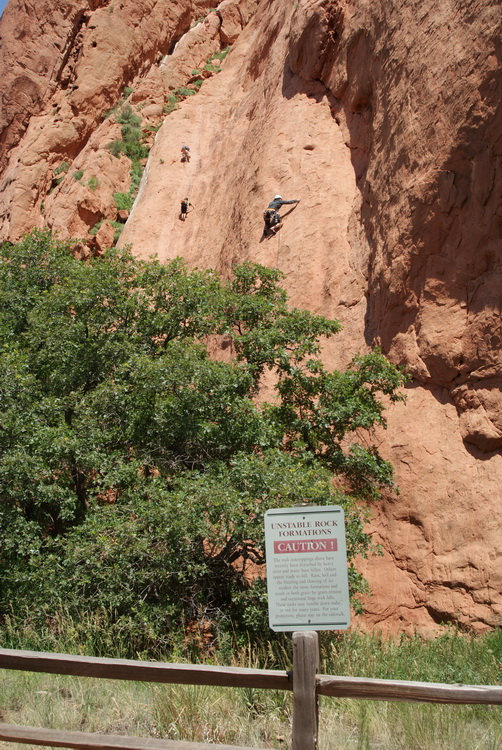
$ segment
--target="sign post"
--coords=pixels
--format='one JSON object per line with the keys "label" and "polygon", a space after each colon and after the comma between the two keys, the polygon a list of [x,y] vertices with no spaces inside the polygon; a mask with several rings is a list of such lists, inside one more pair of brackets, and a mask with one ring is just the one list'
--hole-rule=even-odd
{"label": "sign post", "polygon": [[317,750],[318,698],[316,692],[316,676],[319,666],[318,630],[347,629],[350,624],[350,611],[347,566],[344,513],[340,506],[304,506],[268,510],[265,515],[265,532],[269,613],[269,626],[275,631],[293,631],[293,707],[292,750]]}
{"label": "sign post", "polygon": [[319,703],[316,688],[316,676],[319,670],[319,648],[318,633],[314,631],[299,631],[293,633],[293,710],[292,733],[292,750],[316,750],[317,746]]}

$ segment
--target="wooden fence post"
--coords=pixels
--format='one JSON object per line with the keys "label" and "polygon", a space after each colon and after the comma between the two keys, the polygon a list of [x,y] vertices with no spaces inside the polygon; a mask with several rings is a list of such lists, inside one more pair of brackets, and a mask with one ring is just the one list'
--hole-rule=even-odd
{"label": "wooden fence post", "polygon": [[316,675],[319,670],[319,650],[318,633],[314,631],[293,632],[293,713],[292,736],[292,750],[317,750],[318,728],[318,699],[316,691]]}

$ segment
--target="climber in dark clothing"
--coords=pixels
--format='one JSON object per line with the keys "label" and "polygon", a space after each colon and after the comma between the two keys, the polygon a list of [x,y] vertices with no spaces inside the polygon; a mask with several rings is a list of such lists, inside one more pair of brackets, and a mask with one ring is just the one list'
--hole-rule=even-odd
{"label": "climber in dark clothing", "polygon": [[268,236],[275,234],[282,225],[282,219],[278,212],[278,211],[283,205],[299,203],[299,200],[295,200],[285,201],[280,195],[276,195],[273,200],[269,204],[267,208],[263,213],[265,225],[264,233]]}
{"label": "climber in dark clothing", "polygon": [[189,198],[186,198],[181,201],[180,218],[179,216],[180,220],[185,221],[188,212],[189,212],[194,209],[194,207],[188,199]]}
{"label": "climber in dark clothing", "polygon": [[283,199],[280,195],[276,195],[272,201],[268,205],[268,209],[273,209],[277,211],[279,209],[284,205],[290,204],[294,204],[299,202],[299,200],[290,200],[288,201]]}

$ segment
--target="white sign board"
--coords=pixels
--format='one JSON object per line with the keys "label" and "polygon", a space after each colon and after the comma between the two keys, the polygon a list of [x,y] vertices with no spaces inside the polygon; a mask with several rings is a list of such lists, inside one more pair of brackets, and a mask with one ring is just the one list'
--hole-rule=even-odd
{"label": "white sign board", "polygon": [[265,515],[266,561],[270,628],[275,631],[326,630],[345,629],[350,626],[350,615],[344,513],[340,506],[306,506],[300,507],[268,510]]}

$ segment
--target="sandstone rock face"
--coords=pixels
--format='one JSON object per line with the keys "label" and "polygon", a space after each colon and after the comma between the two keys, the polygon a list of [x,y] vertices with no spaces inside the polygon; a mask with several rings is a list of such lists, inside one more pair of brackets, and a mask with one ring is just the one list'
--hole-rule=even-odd
{"label": "sandstone rock face", "polygon": [[[64,161],[77,170],[91,160],[88,170],[93,168],[93,152],[104,148],[109,139],[105,134],[110,124],[104,121],[107,112],[117,104],[124,89],[145,78],[188,30],[195,19],[206,13],[211,4],[210,0],[180,0],[166,3],[162,0],[121,0],[117,3],[104,0],[64,0],[55,11],[52,3],[45,0],[35,3],[30,0],[10,0],[0,22],[0,73],[3,84],[0,124],[0,167],[2,174],[0,185],[0,237],[17,238],[32,227],[47,224],[59,228],[63,234],[73,233],[78,218],[67,224],[67,211],[61,223],[57,211],[52,215],[45,213],[46,198],[50,190],[54,172]],[[152,101],[142,103],[163,103],[165,93],[157,87]]]}
{"label": "sandstone rock face", "polygon": [[[282,269],[293,304],[340,319],[344,329],[325,351],[328,364],[343,367],[355,353],[376,344],[413,375],[406,402],[388,410],[388,430],[376,436],[382,453],[394,463],[401,495],[387,498],[375,510],[373,529],[384,556],[362,563],[372,589],[363,625],[391,632],[406,630],[434,631],[441,622],[454,622],[480,630],[502,623],[500,504],[502,477],[501,245],[502,213],[501,15],[497,0],[458,0],[451,6],[426,0],[260,0],[225,0],[211,13],[211,2],[127,0],[115,4],[66,2],[57,12],[42,4],[43,34],[28,1],[11,0],[0,25],[4,89],[0,238],[14,240],[30,227],[48,225],[68,236],[85,236],[88,229],[102,221],[91,247],[99,252],[111,239],[118,210],[112,195],[130,190],[130,159],[111,155],[108,144],[121,137],[120,123],[102,113],[116,105],[124,91],[151,145],[139,191],[120,238],[144,258],[156,254],[162,261],[182,254],[191,265],[216,267],[226,274],[234,262],[253,260]],[[288,213],[277,237],[263,239],[261,213],[276,193],[302,202]],[[233,44],[223,65],[204,65],[212,52]],[[187,195],[195,208],[184,223],[179,220],[179,203]],[[169,97],[181,87],[197,88],[201,90],[173,104]],[[185,143],[191,147],[191,162],[180,161],[180,146]],[[76,249],[85,258],[85,243]]]}

